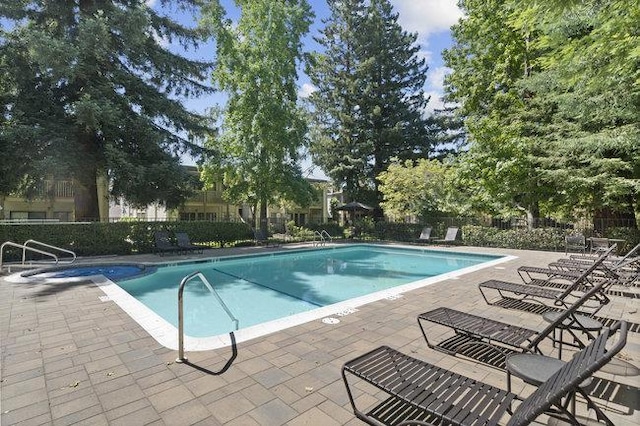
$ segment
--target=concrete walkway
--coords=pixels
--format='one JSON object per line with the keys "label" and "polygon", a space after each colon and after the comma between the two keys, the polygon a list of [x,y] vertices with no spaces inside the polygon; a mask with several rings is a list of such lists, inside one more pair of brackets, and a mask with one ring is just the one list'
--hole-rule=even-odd
{"label": "concrete walkway", "polygon": [[[358,311],[340,318],[339,324],[326,324],[318,320],[239,344],[238,356],[231,368],[222,375],[212,374],[222,367],[230,356],[229,348],[187,354],[192,365],[174,363],[177,353],[161,346],[113,302],[100,300],[104,293],[90,281],[58,284],[14,284],[0,277],[0,335],[2,350],[1,387],[1,425],[81,424],[140,425],[360,425],[350,407],[340,373],[343,362],[383,344],[454,371],[506,389],[505,372],[428,349],[416,323],[417,314],[439,306],[446,306],[535,329],[542,329],[543,323],[538,315],[488,306],[480,296],[476,283],[492,278],[519,281],[515,269],[521,265],[544,265],[562,256],[557,253],[462,247],[455,247],[460,251],[516,255],[516,260],[412,291],[395,300],[383,300],[360,307]],[[640,377],[600,372],[602,387],[593,391],[594,399],[618,425],[640,425]],[[640,299],[614,297],[599,315],[640,323]],[[632,332],[622,357],[633,366],[640,367],[640,333]],[[80,262],[108,261],[157,262],[186,258],[175,256],[160,257],[147,255],[96,259],[81,259]],[[375,404],[380,395],[372,389],[358,386],[357,403],[363,406]],[[266,247],[205,251],[204,257],[255,251],[265,252]],[[533,389],[515,380],[514,392],[526,397]],[[578,412],[594,418],[593,411],[585,412],[584,401],[578,399]],[[435,325],[431,331],[435,338],[448,330]],[[286,250],[294,246],[286,246],[275,250]]]}

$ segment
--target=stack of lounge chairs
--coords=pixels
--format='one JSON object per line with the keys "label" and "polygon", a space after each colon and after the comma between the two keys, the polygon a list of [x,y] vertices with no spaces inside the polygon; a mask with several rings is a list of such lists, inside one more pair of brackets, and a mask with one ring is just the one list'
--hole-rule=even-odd
{"label": "stack of lounge chairs", "polygon": [[[614,266],[622,263],[629,265],[638,246],[621,259],[612,256],[615,245],[595,258],[573,259],[580,262],[580,267],[562,269],[551,265],[547,268],[522,267],[518,270],[523,282],[490,280],[479,284],[480,293],[488,304],[508,308],[516,307],[517,303],[529,303],[539,307],[546,326],[539,330],[482,317],[447,307],[439,307],[418,315],[418,324],[428,347],[439,351],[483,363],[506,372],[505,390],[433,365],[385,346],[380,347],[343,364],[342,376],[353,411],[358,418],[372,425],[524,425],[529,424],[543,414],[573,424],[581,424],[575,414],[576,394],[595,412],[597,420],[609,425],[614,425],[585,389],[590,376],[604,366],[625,346],[628,325],[624,320],[605,325],[595,314],[611,300],[611,286],[625,285],[638,280],[638,273],[622,276]],[[371,385],[384,395],[378,404],[365,412],[358,407],[353,388]],[[511,391],[513,376],[538,388],[524,400]],[[575,347],[572,358],[563,360],[563,346]],[[434,328],[434,324],[450,329],[449,337]],[[496,291],[499,297],[488,298],[487,291]]]}

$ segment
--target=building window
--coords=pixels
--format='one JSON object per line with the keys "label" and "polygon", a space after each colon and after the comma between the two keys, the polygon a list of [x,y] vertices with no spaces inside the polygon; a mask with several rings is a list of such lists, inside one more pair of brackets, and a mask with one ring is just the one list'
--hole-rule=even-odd
{"label": "building window", "polygon": [[295,213],[290,215],[290,219],[293,220],[296,226],[302,226],[306,224],[306,214],[304,213]]}
{"label": "building window", "polygon": [[57,219],[61,222],[70,222],[71,220],[71,212],[59,211],[53,213],[53,218]]}
{"label": "building window", "polygon": [[25,212],[23,211],[10,211],[10,219],[19,220],[33,220],[37,219],[39,220],[46,219],[46,212],[42,211]]}

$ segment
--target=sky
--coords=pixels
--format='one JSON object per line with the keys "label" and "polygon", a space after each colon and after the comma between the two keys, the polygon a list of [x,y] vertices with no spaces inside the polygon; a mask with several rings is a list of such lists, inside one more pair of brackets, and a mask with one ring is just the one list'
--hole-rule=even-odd
{"label": "sky", "polygon": [[[463,15],[461,11],[457,6],[457,0],[390,0],[395,10],[399,15],[399,23],[406,30],[418,35],[417,43],[421,46],[420,55],[426,59],[428,67],[427,81],[424,88],[425,94],[430,96],[430,101],[426,111],[431,111],[442,106],[443,80],[448,71],[443,63],[441,52],[452,45],[450,26],[457,22]],[[303,42],[306,51],[311,51],[319,49],[318,45],[313,39],[324,26],[322,20],[328,18],[329,12],[326,0],[308,0],[312,7],[315,18],[309,33],[305,38]],[[218,93],[206,97],[186,100],[185,104],[188,109],[201,113],[205,112],[209,107],[224,104],[224,97]],[[214,43],[209,43],[202,46],[196,52],[187,52],[187,56],[199,59],[212,60],[214,56]],[[314,89],[306,75],[300,70],[299,77],[299,95],[303,97],[308,96]],[[163,12],[170,15],[179,22],[188,24],[194,21],[192,17],[175,10],[167,10]],[[234,5],[233,0],[220,0],[231,19],[237,18],[238,12]],[[307,160],[303,165],[303,169],[309,170],[311,176],[318,178],[327,178],[322,171],[313,167]],[[159,0],[147,0],[147,4],[155,8],[159,8]]]}

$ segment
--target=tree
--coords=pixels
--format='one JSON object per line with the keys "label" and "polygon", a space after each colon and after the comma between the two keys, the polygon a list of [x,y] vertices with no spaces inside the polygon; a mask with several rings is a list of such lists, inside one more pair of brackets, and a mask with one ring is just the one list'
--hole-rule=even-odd
{"label": "tree", "polygon": [[640,61],[638,23],[640,19],[640,6],[636,2],[618,0],[605,3],[591,1],[537,8],[535,18],[544,35],[539,41],[544,53],[540,59],[540,71],[521,86],[534,95],[537,102],[553,106],[554,113],[545,136],[554,146],[550,160],[544,167],[549,179],[563,183],[559,196],[553,198],[553,207],[569,212],[573,209],[579,208],[592,214],[594,218],[627,219],[630,226],[636,226],[635,213],[639,212],[638,199],[640,192],[640,100]]}
{"label": "tree", "polygon": [[397,220],[409,217],[417,217],[424,223],[428,221],[429,217],[464,213],[464,203],[451,191],[452,185],[452,169],[446,164],[438,160],[421,159],[416,161],[408,160],[403,162],[398,160],[391,163],[387,169],[378,176],[380,183],[380,190],[383,195],[382,205],[385,211],[386,215]]}
{"label": "tree", "polygon": [[447,80],[448,97],[460,103],[471,141],[469,152],[461,160],[459,178],[474,189],[478,200],[490,200],[494,212],[506,213],[515,208],[525,210],[530,218],[544,214],[562,218],[585,212],[597,216],[605,211],[618,217],[631,217],[637,209],[639,144],[638,110],[640,96],[637,46],[640,39],[636,31],[640,7],[633,2],[619,0],[604,4],[599,1],[532,3],[519,0],[491,2],[468,0],[463,3],[468,16],[452,29],[456,43],[445,55],[446,64],[454,70]]}
{"label": "tree", "polygon": [[[11,23],[0,35],[0,59],[12,86],[2,86],[4,103],[0,143],[10,143],[27,153],[11,174],[37,178],[49,174],[73,177],[75,184],[76,220],[96,220],[99,216],[97,181],[109,180],[112,195],[125,197],[133,204],[144,205],[157,200],[172,208],[179,205],[189,193],[189,178],[179,165],[179,154],[187,152],[198,155],[199,149],[192,136],[203,134],[207,129],[200,117],[187,111],[176,97],[196,95],[212,90],[202,82],[210,64],[184,58],[163,47],[158,39],[177,40],[185,47],[196,45],[205,38],[201,30],[187,28],[149,8],[144,2],[79,0],[75,1],[23,1],[11,0],[0,9],[1,17]],[[197,11],[200,0],[177,1],[181,8]],[[16,190],[16,184],[2,190]]]}
{"label": "tree", "polygon": [[311,152],[315,163],[321,166],[334,182],[342,186],[350,199],[362,199],[362,181],[366,176],[368,150],[362,140],[362,133],[358,128],[360,96],[359,77],[356,72],[360,61],[356,53],[357,33],[361,28],[364,13],[364,4],[362,0],[327,0],[331,15],[325,22],[325,27],[315,40],[325,48],[323,53],[317,52],[311,55],[306,71],[317,90],[312,93],[309,99],[311,107]]}
{"label": "tree", "polygon": [[304,179],[298,162],[300,149],[305,144],[306,124],[302,111],[297,105],[296,66],[302,55],[301,37],[308,32],[312,14],[307,0],[235,0],[241,10],[241,17],[235,26],[224,17],[224,12],[218,4],[208,10],[205,22],[217,36],[217,63],[213,76],[214,82],[229,95],[220,135],[206,143],[218,152],[206,165],[203,171],[203,179],[208,183],[221,178],[225,186],[225,198],[235,202],[245,202],[260,207],[260,226],[267,235],[267,206],[279,197],[292,200],[301,205],[308,205],[313,195],[311,185]]}
{"label": "tree", "polygon": [[[317,55],[309,70],[310,79],[318,89],[310,98],[316,116],[317,138],[311,146],[314,158],[337,183],[344,185],[349,198],[357,196],[379,208],[382,198],[376,177],[388,167],[392,158],[413,159],[427,156],[431,146],[431,142],[423,114],[427,101],[423,91],[427,67],[424,60],[418,58],[419,47],[416,43],[417,36],[403,31],[388,0],[362,1],[328,1],[332,14],[318,42],[325,47],[325,53]],[[382,212],[377,208],[378,216]]]}
{"label": "tree", "polygon": [[539,216],[539,202],[548,195],[549,186],[539,178],[537,158],[544,156],[545,148],[531,138],[522,115],[527,95],[518,89],[517,82],[531,74],[535,64],[533,60],[538,54],[530,41],[536,37],[536,32],[526,25],[516,26],[515,19],[526,15],[530,11],[524,5],[519,9],[514,8],[512,2],[467,0],[463,4],[468,16],[451,28],[455,43],[452,48],[444,52],[445,63],[454,71],[446,78],[447,98],[451,101],[458,102],[470,138],[469,151],[461,156],[458,181],[473,188],[478,205],[490,199],[491,213],[509,214],[516,210],[524,211],[530,219]]}

